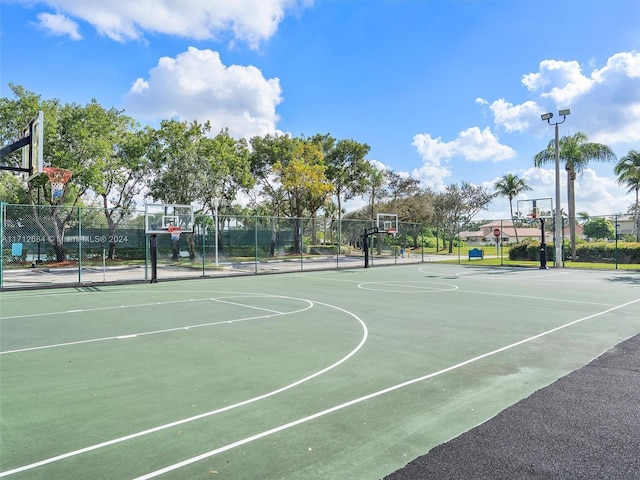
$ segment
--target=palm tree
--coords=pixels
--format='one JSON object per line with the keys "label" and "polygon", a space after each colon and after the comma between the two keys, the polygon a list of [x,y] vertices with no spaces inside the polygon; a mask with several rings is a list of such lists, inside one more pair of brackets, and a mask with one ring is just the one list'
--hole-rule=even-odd
{"label": "palm tree", "polygon": [[617,176],[618,174],[617,182],[621,185],[629,187],[628,193],[635,190],[634,224],[636,233],[636,241],[640,242],[639,208],[640,172],[640,152],[632,149],[626,156],[622,157],[615,167],[614,171]]}
{"label": "palm tree", "polygon": [[[577,174],[581,172],[588,164],[590,160],[605,161],[615,161],[616,157],[612,150],[608,146],[601,144],[588,142],[588,136],[582,132],[578,132],[572,136],[564,136],[559,141],[559,154],[560,160],[564,161],[567,178],[568,206],[570,238],[571,244],[571,258],[575,260],[576,248],[575,221],[575,181]],[[534,166],[539,167],[545,163],[555,162],[555,140],[551,140],[546,149],[535,155],[534,160]]]}
{"label": "palm tree", "polygon": [[577,218],[581,219],[580,220],[580,223],[583,224],[587,222],[590,218],[590,214],[589,213],[585,211],[580,211],[582,212],[577,212]]}
{"label": "palm tree", "polygon": [[500,179],[496,181],[494,185],[495,191],[494,196],[496,197],[500,196],[509,198],[511,219],[513,224],[517,244],[519,242],[516,225],[514,218],[512,204],[513,199],[518,196],[521,192],[532,190],[526,183],[524,180],[510,173],[505,175]]}

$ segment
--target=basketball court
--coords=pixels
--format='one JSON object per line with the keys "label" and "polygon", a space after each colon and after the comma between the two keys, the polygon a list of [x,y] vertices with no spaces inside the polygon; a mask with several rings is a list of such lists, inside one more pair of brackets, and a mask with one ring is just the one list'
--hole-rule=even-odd
{"label": "basketball court", "polygon": [[27,291],[0,292],[0,412],[0,477],[16,479],[52,478],[293,479],[379,479],[401,468],[415,458],[493,418],[507,408],[579,368],[621,342],[640,333],[640,276],[639,272],[548,270],[431,264],[416,264],[268,275]]}

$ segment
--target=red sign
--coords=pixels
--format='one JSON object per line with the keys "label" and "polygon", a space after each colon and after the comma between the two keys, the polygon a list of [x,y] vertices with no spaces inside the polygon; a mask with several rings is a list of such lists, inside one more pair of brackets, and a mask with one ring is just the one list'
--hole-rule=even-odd
{"label": "red sign", "polygon": [[500,229],[499,228],[495,228],[493,232],[493,233],[496,238],[500,237],[501,233]]}

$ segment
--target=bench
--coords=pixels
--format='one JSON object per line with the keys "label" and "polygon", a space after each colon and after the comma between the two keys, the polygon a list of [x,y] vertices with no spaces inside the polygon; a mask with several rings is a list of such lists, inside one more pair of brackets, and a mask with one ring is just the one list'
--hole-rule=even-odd
{"label": "bench", "polygon": [[18,261],[22,259],[23,255],[23,244],[21,243],[12,243],[11,246],[11,252],[12,260],[14,261]]}
{"label": "bench", "polygon": [[468,259],[470,262],[472,258],[476,258],[483,259],[484,255],[484,250],[478,249],[479,248],[475,248],[468,251]]}

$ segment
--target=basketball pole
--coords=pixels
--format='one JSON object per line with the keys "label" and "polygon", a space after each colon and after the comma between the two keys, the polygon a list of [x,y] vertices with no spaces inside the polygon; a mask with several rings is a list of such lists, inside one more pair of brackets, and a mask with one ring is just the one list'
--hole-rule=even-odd
{"label": "basketball pole", "polygon": [[151,278],[150,283],[157,283],[157,234],[150,234],[149,237],[150,254],[151,266]]}
{"label": "basketball pole", "polygon": [[365,227],[362,238],[363,240],[364,260],[364,268],[369,268],[369,236],[381,233],[379,228],[377,226],[369,229]]}
{"label": "basketball pole", "polygon": [[540,265],[539,269],[547,269],[546,248],[545,219],[540,217],[541,227],[541,232],[542,240],[541,238],[540,257]]}

